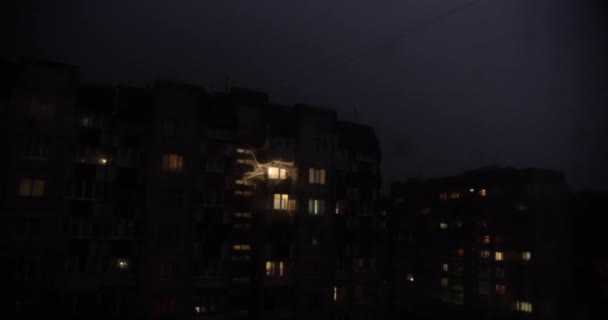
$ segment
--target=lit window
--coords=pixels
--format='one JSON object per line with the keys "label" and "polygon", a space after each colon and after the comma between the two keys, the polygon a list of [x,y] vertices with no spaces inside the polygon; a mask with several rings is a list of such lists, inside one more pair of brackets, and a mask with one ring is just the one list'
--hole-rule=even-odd
{"label": "lit window", "polygon": [[406,276],[406,280],[410,282],[414,282],[414,275],[410,273],[409,272]]}
{"label": "lit window", "polygon": [[470,192],[472,193],[476,190],[474,188],[470,188],[469,191]]}
{"label": "lit window", "polygon": [[464,249],[460,248],[462,249],[458,249],[457,252],[458,256],[464,256]]}
{"label": "lit window", "polygon": [[250,212],[235,212],[234,215],[235,217],[244,218],[250,218],[252,217],[252,213]]}
{"label": "lit window", "polygon": [[336,200],[335,214],[344,214],[345,210],[345,205],[344,201],[338,200],[337,202]]}
{"label": "lit window", "polygon": [[249,251],[251,250],[251,246],[248,244],[237,244],[233,245],[233,250],[238,251]]}
{"label": "lit window", "polygon": [[487,196],[487,190],[485,189],[480,189],[478,193],[479,193],[479,196],[483,197]]}
{"label": "lit window", "polygon": [[289,199],[288,202],[288,206],[287,211],[291,212],[295,212],[296,208],[296,200],[293,199]]}
{"label": "lit window", "polygon": [[528,261],[531,260],[531,252],[522,252],[522,258],[524,261]]}
{"label": "lit window", "polygon": [[102,158],[104,157],[98,159],[98,163],[101,165],[106,165],[108,161],[108,159],[106,158]]}
{"label": "lit window", "polygon": [[269,277],[283,277],[284,275],[284,262],[282,261],[266,261],[266,276]]}
{"label": "lit window", "polygon": [[460,193],[458,192],[451,192],[450,194],[450,198],[452,199],[456,199],[460,198]]}
{"label": "lit window", "polygon": [[490,244],[491,237],[488,235],[484,235],[483,238],[483,243],[486,244]]}
{"label": "lit window", "polygon": [[506,287],[507,286],[498,284],[495,286],[496,294],[499,295],[505,295],[506,291]]}
{"label": "lit window", "polygon": [[314,215],[324,214],[325,201],[323,200],[309,199],[308,202],[308,213]]}
{"label": "lit window", "polygon": [[440,201],[441,200],[447,200],[448,198],[447,193],[445,192],[443,192],[439,194]]}
{"label": "lit window", "polygon": [[18,192],[19,197],[40,197],[44,196],[45,188],[45,181],[41,179],[36,179],[24,178],[19,181]]}
{"label": "lit window", "polygon": [[325,169],[321,169],[309,168],[309,183],[312,184],[325,184],[326,180],[325,178],[326,174],[325,173]]}
{"label": "lit window", "polygon": [[163,171],[172,172],[181,172],[183,168],[183,156],[178,154],[164,154],[162,157],[162,167]]}
{"label": "lit window", "polygon": [[421,212],[423,215],[427,215],[431,213],[431,208],[423,208]]}
{"label": "lit window", "polygon": [[339,287],[335,286],[333,289],[333,298],[334,302],[340,301],[344,301],[346,299],[347,293],[346,288],[344,287]]}
{"label": "lit window", "polygon": [[447,287],[448,285],[448,278],[441,278],[441,286],[443,287]]}
{"label": "lit window", "polygon": [[480,258],[485,259],[489,259],[491,255],[490,253],[491,252],[487,250],[483,250],[481,251],[480,252]]}
{"label": "lit window", "polygon": [[287,173],[286,169],[275,167],[269,167],[268,170],[268,178],[271,179],[278,179],[282,180],[286,179],[287,175]]}
{"label": "lit window", "polygon": [[116,265],[118,269],[123,270],[127,270],[129,266],[128,260],[126,259],[118,259]]}
{"label": "lit window", "polygon": [[517,311],[527,312],[529,313],[533,311],[532,303],[529,302],[517,301],[515,306]]}
{"label": "lit window", "polygon": [[449,268],[449,265],[445,263],[443,264],[442,265],[442,269],[444,272],[448,272]]}
{"label": "lit window", "polygon": [[495,252],[495,260],[498,261],[503,261],[503,253],[501,252],[497,252],[499,251]]}
{"label": "lit window", "polygon": [[440,224],[440,228],[442,229],[446,229],[448,228],[448,224],[444,222],[441,222]]}
{"label": "lit window", "polygon": [[273,209],[278,210],[287,210],[288,208],[288,202],[289,198],[288,194],[274,194],[274,198]]}

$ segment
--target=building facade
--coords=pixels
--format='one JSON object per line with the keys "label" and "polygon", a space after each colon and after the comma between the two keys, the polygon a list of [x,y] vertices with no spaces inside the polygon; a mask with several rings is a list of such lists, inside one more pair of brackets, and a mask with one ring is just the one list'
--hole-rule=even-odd
{"label": "building facade", "polygon": [[391,284],[389,295],[391,310],[398,316],[422,316],[434,318],[462,316],[483,319],[510,319],[517,318],[554,319],[566,314],[570,284],[570,226],[568,218],[568,189],[563,176],[558,172],[538,169],[484,168],[458,176],[421,182],[413,181],[393,184],[391,188],[391,201],[389,218],[390,256],[389,260]]}
{"label": "building facade", "polygon": [[69,319],[135,318],[140,319],[368,319],[377,316],[385,303],[383,275],[387,226],[377,204],[380,185],[380,148],[372,127],[339,120],[335,111],[307,105],[289,107],[272,104],[265,94],[235,88],[227,93],[208,93],[201,87],[158,80],[152,88],[94,87],[80,84],[78,68],[35,60],[16,64],[3,63],[1,118],[1,142],[8,155],[2,158],[2,210],[6,221],[3,234],[4,258],[8,263],[6,296],[11,297],[10,318],[31,318],[51,315]]}

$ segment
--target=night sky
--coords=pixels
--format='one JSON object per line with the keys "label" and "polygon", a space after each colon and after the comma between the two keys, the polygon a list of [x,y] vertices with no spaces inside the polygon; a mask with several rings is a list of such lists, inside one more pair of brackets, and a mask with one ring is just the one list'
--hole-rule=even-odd
{"label": "night sky", "polygon": [[382,146],[385,182],[413,177],[424,178],[458,174],[465,170],[487,165],[526,167],[544,167],[564,171],[572,190],[608,187],[608,93],[606,7],[598,0],[395,0],[359,1],[355,0],[183,1],[20,1],[20,6],[4,4],[2,21],[9,24],[0,31],[6,45],[0,55],[12,60],[30,56],[79,65],[83,82],[145,86],[160,78],[199,84],[210,90],[225,90],[234,85],[268,92],[274,102],[290,104],[301,102],[337,109],[342,119],[364,122],[375,126]]}

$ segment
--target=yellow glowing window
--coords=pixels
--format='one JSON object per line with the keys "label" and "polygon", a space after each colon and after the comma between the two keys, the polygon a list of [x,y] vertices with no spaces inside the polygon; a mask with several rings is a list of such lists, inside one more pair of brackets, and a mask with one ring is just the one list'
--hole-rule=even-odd
{"label": "yellow glowing window", "polygon": [[443,192],[439,194],[440,201],[441,200],[447,200],[448,198],[448,196],[446,192]]}
{"label": "yellow glowing window", "polygon": [[282,168],[274,167],[269,167],[267,171],[268,171],[268,178],[271,179],[279,179],[281,180],[286,179],[287,175],[287,170]]}
{"label": "yellow glowing window", "polygon": [[460,193],[458,192],[451,192],[450,194],[450,198],[452,199],[456,199],[460,198]]}
{"label": "yellow glowing window", "polygon": [[495,252],[495,260],[498,261],[503,261],[503,253],[501,252],[497,252],[499,251]]}
{"label": "yellow glowing window", "polygon": [[444,222],[441,222],[440,225],[440,229],[446,229],[448,228],[448,224]]}
{"label": "yellow glowing window", "polygon": [[18,191],[18,195],[22,197],[40,197],[44,196],[45,188],[45,181],[41,179],[34,179],[26,178],[19,181]]}
{"label": "yellow glowing window", "polygon": [[496,294],[499,295],[505,295],[506,293],[506,287],[505,285],[497,284],[495,287]]}
{"label": "yellow glowing window", "polygon": [[458,256],[464,256],[464,249],[458,249],[457,252]]}
{"label": "yellow glowing window", "polygon": [[441,286],[443,287],[447,287],[449,282],[448,279],[449,278],[441,278]]}
{"label": "yellow glowing window", "polygon": [[308,201],[308,213],[314,215],[319,215],[324,213],[325,202],[324,200],[310,199]]}
{"label": "yellow glowing window", "polygon": [[251,250],[251,246],[248,244],[237,244],[233,245],[233,250],[238,251],[249,251]]}
{"label": "yellow glowing window", "polygon": [[181,172],[183,168],[183,156],[178,154],[164,154],[162,157],[162,167],[163,171],[174,172]]}
{"label": "yellow glowing window", "polygon": [[529,302],[517,301],[515,306],[517,311],[519,311],[531,313],[533,310],[532,303]]}
{"label": "yellow glowing window", "polygon": [[309,183],[312,184],[325,184],[326,180],[326,174],[325,169],[323,169],[309,168]]}
{"label": "yellow glowing window", "polygon": [[283,277],[284,275],[284,262],[282,261],[266,261],[265,268],[267,278],[268,277]]}
{"label": "yellow glowing window", "polygon": [[344,287],[340,287],[334,286],[333,291],[333,298],[334,302],[341,301],[345,300],[347,295],[346,288]]}
{"label": "yellow glowing window", "polygon": [[484,235],[483,238],[483,243],[486,244],[490,244],[491,237],[488,235]]}
{"label": "yellow glowing window", "polygon": [[522,252],[522,259],[526,261],[527,261],[531,260],[531,252]]}
{"label": "yellow glowing window", "polygon": [[288,194],[274,194],[274,196],[273,209],[278,210],[288,210],[288,206],[289,198]]}
{"label": "yellow glowing window", "polygon": [[479,196],[485,197],[486,195],[487,197],[487,190],[485,189],[480,189],[479,192]]}
{"label": "yellow glowing window", "polygon": [[443,264],[442,265],[442,269],[444,272],[448,272],[449,268],[449,265],[445,263]]}

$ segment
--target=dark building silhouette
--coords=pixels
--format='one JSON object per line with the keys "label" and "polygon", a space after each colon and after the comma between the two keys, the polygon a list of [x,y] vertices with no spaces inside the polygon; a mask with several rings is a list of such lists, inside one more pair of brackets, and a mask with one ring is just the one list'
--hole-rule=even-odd
{"label": "dark building silhouette", "polygon": [[373,128],[339,120],[335,111],[312,106],[286,107],[270,103],[266,94],[239,89],[224,93],[207,93],[201,87],[164,81],[157,82],[150,88],[81,86],[77,67],[38,61],[26,61],[16,64],[3,62],[0,83],[0,137],[5,155],[2,160],[1,208],[4,218],[2,259],[6,268],[4,292],[9,304],[7,318],[110,319],[124,318],[203,319],[368,319],[380,316],[384,301],[382,276],[386,224],[378,209],[380,148]]}
{"label": "dark building silhouette", "polygon": [[568,189],[562,173],[539,169],[483,168],[457,176],[421,182],[416,180],[391,185],[391,205],[389,217],[390,253],[388,265],[390,277],[389,299],[392,312],[398,317],[442,318],[467,317],[478,319],[511,319],[515,318],[554,319],[568,313],[570,288],[570,227],[568,219]]}
{"label": "dark building silhouette", "polygon": [[573,275],[574,282],[572,303],[574,307],[574,316],[578,319],[604,319],[604,308],[608,303],[608,240],[605,235],[605,227],[608,220],[606,216],[608,209],[608,192],[595,192],[588,191],[575,194],[572,201],[573,249]]}

